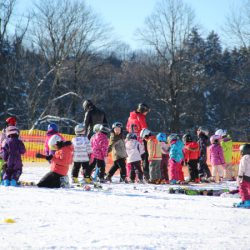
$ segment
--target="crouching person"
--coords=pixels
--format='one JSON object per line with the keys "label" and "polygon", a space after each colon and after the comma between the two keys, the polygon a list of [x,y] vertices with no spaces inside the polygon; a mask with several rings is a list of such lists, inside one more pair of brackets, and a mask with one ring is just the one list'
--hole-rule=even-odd
{"label": "crouching person", "polygon": [[51,161],[51,166],[50,164],[51,171],[44,176],[39,182],[37,185],[38,187],[55,188],[66,187],[68,184],[68,178],[67,174],[69,169],[69,165],[72,163],[73,155],[73,147],[71,142],[69,141],[62,141],[61,137],[57,135],[53,135],[49,140],[48,145],[51,150],[55,150],[55,154],[53,155],[46,156],[39,153],[35,154],[37,158],[43,158]]}

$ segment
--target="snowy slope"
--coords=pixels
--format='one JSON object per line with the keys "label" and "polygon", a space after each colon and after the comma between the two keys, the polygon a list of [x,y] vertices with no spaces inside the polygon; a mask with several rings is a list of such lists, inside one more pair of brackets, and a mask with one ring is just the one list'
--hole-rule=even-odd
{"label": "snowy slope", "polygon": [[[202,196],[190,196],[178,194],[167,194],[168,185],[159,186],[142,184],[135,185],[129,184],[104,184],[104,191],[86,191],[71,189],[61,189],[55,190],[26,187],[17,188],[0,186],[0,220],[7,218],[14,218],[17,223],[11,224],[0,223],[0,249],[250,249],[249,236],[250,210],[231,208],[232,203],[240,199]],[[44,167],[25,167],[24,172],[21,179],[38,181],[49,169]]]}

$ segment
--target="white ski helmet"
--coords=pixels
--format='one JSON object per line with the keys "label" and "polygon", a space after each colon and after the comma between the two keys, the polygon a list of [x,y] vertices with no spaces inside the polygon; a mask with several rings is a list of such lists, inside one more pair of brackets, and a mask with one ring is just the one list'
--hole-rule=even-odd
{"label": "white ski helmet", "polygon": [[146,136],[150,136],[151,135],[151,131],[149,129],[145,128],[143,129],[142,129],[140,133],[140,136],[143,140]]}
{"label": "white ski helmet", "polygon": [[62,137],[56,134],[52,136],[51,137],[48,142],[48,145],[51,150],[56,150],[55,146],[57,145],[57,142],[59,142],[63,141]]}
{"label": "white ski helmet", "polygon": [[86,130],[85,131],[85,126],[82,124],[78,124],[77,126],[76,124],[74,131],[75,129],[75,134],[78,135],[80,135],[85,134]]}
{"label": "white ski helmet", "polygon": [[95,133],[99,132],[102,125],[103,124],[95,124],[93,128],[93,132]]}
{"label": "white ski helmet", "polygon": [[221,137],[226,135],[226,130],[218,129],[215,133],[215,135],[217,135]]}

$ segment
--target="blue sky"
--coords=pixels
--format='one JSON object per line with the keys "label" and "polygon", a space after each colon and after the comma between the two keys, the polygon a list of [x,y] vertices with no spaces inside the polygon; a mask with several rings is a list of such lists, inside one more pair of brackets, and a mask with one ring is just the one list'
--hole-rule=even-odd
{"label": "blue sky", "polygon": [[[86,4],[90,6],[97,14],[100,14],[105,23],[109,23],[114,29],[114,33],[118,38],[127,43],[134,49],[139,48],[140,44],[135,38],[134,34],[136,29],[142,27],[144,22],[145,18],[151,14],[158,0],[85,0]],[[219,33],[221,32],[221,28],[225,21],[225,16],[229,13],[230,7],[238,4],[243,0],[182,0],[194,9],[197,20],[203,28],[204,34],[207,34],[209,31],[214,30]],[[19,13],[30,7],[35,0],[18,0],[18,11]]]}

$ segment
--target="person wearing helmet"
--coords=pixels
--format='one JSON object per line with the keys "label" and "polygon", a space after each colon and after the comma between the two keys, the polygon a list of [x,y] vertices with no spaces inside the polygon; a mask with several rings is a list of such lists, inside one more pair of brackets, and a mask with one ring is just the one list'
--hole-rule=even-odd
{"label": "person wearing helmet", "polygon": [[58,135],[63,140],[64,140],[63,136],[58,132],[58,128],[57,124],[53,123],[50,123],[47,128],[47,132],[46,135],[44,149],[45,147],[45,154],[48,156],[52,154],[52,156],[55,152],[55,150],[50,149],[49,145],[48,144],[48,143],[50,139],[53,135]]}
{"label": "person wearing helmet", "polygon": [[128,155],[127,160],[127,167],[126,165],[127,171],[127,176],[130,180],[130,182],[134,183],[136,179],[136,173],[137,175],[137,180],[139,183],[143,183],[143,173],[141,167],[141,160],[142,160],[141,156],[144,152],[144,148],[141,143],[138,142],[136,134],[132,133],[128,133],[126,137],[126,139],[125,143],[127,155]]}
{"label": "person wearing helmet", "polygon": [[208,180],[211,176],[211,173],[209,168],[207,164],[207,148],[209,145],[209,137],[208,139],[209,132],[206,128],[202,127],[199,127],[197,131],[198,141],[200,154],[198,162],[198,165],[199,177],[202,182],[208,182]]}
{"label": "person wearing helmet", "polygon": [[241,202],[234,204],[235,207],[244,208],[250,208],[250,144],[244,144],[240,146],[241,160],[240,159],[239,169],[238,173],[237,182],[239,186],[239,191],[241,198]]}
{"label": "person wearing helmet", "polygon": [[184,146],[182,142],[177,134],[170,134],[167,139],[169,144],[170,144],[169,159],[169,174],[170,184],[173,184],[180,183],[184,182],[184,175],[182,169],[182,161],[184,160],[183,149]]}
{"label": "person wearing helmet", "polygon": [[92,152],[90,162],[90,166],[89,171],[86,171],[86,178],[90,178],[92,172],[95,167],[99,168],[98,175],[100,182],[104,182],[105,170],[105,161],[108,155],[108,149],[109,143],[108,136],[110,132],[109,128],[101,124],[100,128],[99,132],[98,132],[92,136],[90,142],[91,142]]}
{"label": "person wearing helmet", "polygon": [[51,151],[55,151],[54,154],[49,155],[45,155],[38,153],[36,155],[37,158],[42,158],[51,161],[50,168],[50,172],[45,175],[38,183],[37,186],[39,187],[54,188],[67,187],[69,184],[68,180],[68,176],[67,176],[70,164],[72,164],[73,156],[73,147],[71,141],[63,141],[63,140],[60,135],[55,134],[48,140],[48,145]]}
{"label": "person wearing helmet", "polygon": [[210,180],[214,182],[216,181],[216,176],[218,173],[219,178],[219,182],[223,180],[223,167],[225,163],[223,152],[223,150],[219,142],[220,136],[216,135],[212,135],[210,138],[211,145],[209,148],[210,161],[212,168],[212,177],[210,177]]}
{"label": "person wearing helmet", "polygon": [[21,157],[26,151],[24,143],[19,138],[19,130],[14,126],[8,126],[6,129],[6,134],[7,138],[5,141],[3,148],[3,159],[6,163],[6,169],[4,170],[3,177],[3,185],[6,186],[17,186],[17,183],[22,173],[22,168],[23,166]]}
{"label": "person wearing helmet", "polygon": [[169,182],[168,170],[169,152],[169,145],[167,143],[167,137],[165,133],[158,133],[156,137],[159,142],[161,146],[162,157],[161,162],[161,174],[162,178],[161,183],[164,184],[168,184]]}
{"label": "person wearing helmet", "polygon": [[200,182],[198,170],[198,161],[200,153],[199,150],[199,145],[197,142],[193,141],[192,136],[189,134],[184,134],[182,139],[184,144],[184,154],[185,162],[188,167],[189,173],[189,181],[192,182],[198,183]]}
{"label": "person wearing helmet", "polygon": [[72,178],[72,183],[79,183],[78,178],[79,172],[81,167],[82,167],[85,179],[85,182],[90,183],[91,179],[87,177],[85,172],[88,171],[89,167],[90,154],[92,153],[92,150],[90,142],[86,135],[85,125],[79,124],[75,127],[74,131],[75,130],[76,137],[72,138],[72,144],[74,148],[73,155],[73,162],[74,162],[71,174]]}
{"label": "person wearing helmet", "polygon": [[84,120],[83,125],[84,123],[87,132],[87,136],[89,140],[93,134],[93,129],[94,125],[98,124],[102,124],[106,126],[108,125],[105,112],[99,109],[93,104],[91,100],[85,100],[83,103],[83,108],[85,113]]}
{"label": "person wearing helmet", "polygon": [[122,131],[123,126],[121,122],[115,122],[112,126],[111,135],[110,133],[109,147],[108,152],[112,152],[112,156],[113,164],[108,172],[106,180],[111,182],[112,181],[112,177],[119,168],[120,170],[120,182],[124,182],[127,183],[126,175],[126,161],[127,155],[126,151],[125,142],[123,134],[123,129]]}

